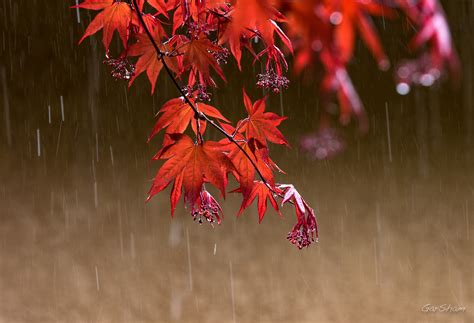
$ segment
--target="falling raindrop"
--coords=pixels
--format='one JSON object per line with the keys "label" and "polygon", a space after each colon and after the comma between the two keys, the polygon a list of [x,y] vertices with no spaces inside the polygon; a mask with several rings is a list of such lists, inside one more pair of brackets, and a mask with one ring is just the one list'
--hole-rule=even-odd
{"label": "falling raindrop", "polygon": [[131,258],[134,259],[136,258],[136,254],[135,241],[134,234],[132,231],[130,234],[130,250]]}
{"label": "falling raindrop", "polygon": [[435,78],[433,74],[427,73],[428,74],[423,74],[420,79],[420,84],[426,87],[429,87],[433,85],[435,81]]}
{"label": "falling raindrop", "polygon": [[41,155],[41,146],[40,133],[40,129],[37,129],[36,133],[37,137],[37,154],[39,158]]}
{"label": "falling raindrop", "polygon": [[58,156],[59,148],[61,137],[62,125],[62,121],[60,124],[58,135],[56,148],[56,152],[55,156],[57,157]]}
{"label": "falling raindrop", "polygon": [[378,264],[377,247],[377,243],[376,238],[373,239],[374,251],[374,260],[375,278],[375,282],[377,286],[379,284],[378,269]]}
{"label": "falling raindrop", "polygon": [[469,203],[467,199],[465,202],[465,211],[466,229],[466,240],[469,240],[470,238],[470,231],[469,214]]}
{"label": "falling raindrop", "polygon": [[5,125],[5,129],[7,140],[8,146],[11,146],[12,144],[11,126],[10,121],[10,108],[8,96],[8,92],[5,67],[2,67],[2,85],[3,97],[4,111]]}
{"label": "falling raindrop", "polygon": [[60,97],[61,113],[62,120],[64,123],[65,119],[64,106],[64,100],[62,94]]}
{"label": "falling raindrop", "polygon": [[98,194],[97,181],[94,181],[94,203],[96,210],[98,207]]}
{"label": "falling raindrop", "polygon": [[392,148],[391,141],[390,126],[389,113],[388,106],[388,102],[385,103],[386,116],[387,134],[388,147],[389,155],[389,161],[392,162]]}
{"label": "falling raindrop", "polygon": [[78,7],[77,7],[79,4],[79,0],[75,0],[76,6],[76,11],[77,21],[79,25],[81,22],[80,15],[80,11]]}
{"label": "falling raindrop", "polygon": [[342,22],[343,18],[343,17],[342,13],[338,11],[334,11],[330,16],[329,18],[330,22],[334,25],[338,25]]}
{"label": "falling raindrop", "polygon": [[119,200],[118,202],[118,216],[119,234],[119,239],[120,247],[121,259],[125,258],[124,257],[124,249],[123,234],[123,230],[121,210],[121,205]]}
{"label": "falling raindrop", "polygon": [[192,268],[190,251],[189,232],[187,228],[186,229],[186,233],[187,251],[188,268],[189,286],[190,291],[194,290],[193,289],[193,285]]}
{"label": "falling raindrop", "polygon": [[96,161],[98,164],[99,160],[99,151],[98,138],[98,134],[97,131],[95,135],[96,151]]}
{"label": "falling raindrop", "polygon": [[100,291],[100,282],[99,277],[98,268],[99,267],[95,266],[95,270],[96,286],[96,290],[99,291]]}
{"label": "falling raindrop", "polygon": [[109,146],[110,154],[110,155],[112,167],[114,166],[114,158],[113,149],[111,145]]}
{"label": "falling raindrop", "polygon": [[175,247],[180,243],[181,239],[181,227],[180,222],[176,221],[172,221],[170,225],[168,243],[171,247]]}
{"label": "falling raindrop", "polygon": [[407,95],[410,91],[410,85],[406,83],[402,82],[397,84],[396,89],[397,93],[399,93],[401,95]]}
{"label": "falling raindrop", "polygon": [[236,322],[235,303],[234,283],[232,262],[230,261],[229,260],[230,278],[231,291],[232,309],[232,313],[233,321],[234,323]]}
{"label": "falling raindrop", "polygon": [[173,321],[177,321],[180,320],[182,313],[182,298],[183,298],[182,294],[177,291],[176,289],[172,289],[171,291],[170,308],[170,314]]}

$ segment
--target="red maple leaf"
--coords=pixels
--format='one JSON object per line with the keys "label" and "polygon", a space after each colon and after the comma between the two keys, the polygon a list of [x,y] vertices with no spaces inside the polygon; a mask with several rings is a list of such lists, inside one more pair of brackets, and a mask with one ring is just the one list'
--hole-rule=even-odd
{"label": "red maple leaf", "polygon": [[[135,66],[135,71],[134,75],[131,79],[129,85],[131,85],[138,76],[145,71],[152,87],[151,92],[153,93],[155,88],[156,82],[163,65],[153,44],[146,33],[140,33],[136,35],[137,42],[130,46],[127,52],[127,56],[140,56]],[[171,70],[177,73],[178,71],[178,65],[176,57],[169,57],[165,56],[164,59]],[[161,28],[156,28],[153,32],[154,36],[153,37],[156,44],[161,44]],[[161,51],[165,51],[165,49],[162,45],[158,45]]]}
{"label": "red maple leaf", "polygon": [[209,0],[203,1],[181,0],[175,0],[169,3],[169,7],[176,9],[173,15],[173,34],[175,34],[176,30],[184,24],[184,22],[191,18],[196,22],[203,20],[204,16],[208,10],[212,10],[221,7],[226,7],[226,0]]}
{"label": "red maple leaf", "polygon": [[147,1],[152,7],[156,9],[158,14],[161,14],[165,16],[166,17],[168,17],[168,15],[167,11],[170,9],[167,3],[163,0],[147,0]]}
{"label": "red maple leaf", "polygon": [[174,134],[173,137],[174,142],[161,150],[159,154],[153,159],[167,159],[158,172],[154,180],[150,190],[148,200],[154,195],[166,188],[173,179],[174,183],[171,195],[171,208],[173,212],[181,195],[181,190],[184,189],[184,196],[185,200],[189,205],[194,206],[199,197],[205,182],[209,182],[218,188],[224,197],[228,180],[226,175],[234,170],[233,164],[220,148],[222,145],[216,142],[207,141],[202,144],[197,144],[188,136],[181,134]]}
{"label": "red maple leaf", "polygon": [[143,9],[145,2],[146,2],[155,9],[157,10],[156,14],[155,15],[161,14],[168,18],[168,11],[172,9],[173,7],[169,1],[167,4],[165,0],[137,0],[138,7],[140,11],[143,11]]}
{"label": "red maple leaf", "polygon": [[288,145],[288,143],[281,132],[276,127],[287,117],[281,117],[274,113],[270,112],[265,112],[265,102],[266,98],[259,99],[252,104],[244,89],[243,94],[245,107],[248,113],[248,117],[243,125],[239,130],[239,132],[245,132],[248,139],[254,138],[264,145],[267,146],[267,140],[274,143],[282,145]]}
{"label": "red maple leaf", "polygon": [[92,21],[88,26],[84,34],[78,43],[80,43],[86,38],[94,34],[103,28],[103,41],[104,47],[108,50],[112,38],[115,31],[117,30],[125,48],[127,44],[129,36],[129,27],[132,21],[132,10],[129,3],[111,0],[85,0],[84,2],[72,8],[83,8],[93,10],[102,10]]}
{"label": "red maple leaf", "polygon": [[[273,191],[267,185],[261,181],[255,181],[250,192],[247,196],[244,196],[238,215],[239,217],[245,209],[251,205],[254,200],[258,197],[258,201],[257,205],[259,217],[259,223],[262,221],[267,209],[267,197],[273,207],[278,213],[281,216],[279,209],[278,204],[275,199]],[[232,192],[241,192],[241,188],[235,190]]]}
{"label": "red maple leaf", "polygon": [[[180,133],[184,133],[190,123],[194,132],[197,133],[196,124],[194,121],[194,111],[188,103],[182,97],[169,100],[162,107],[159,112],[162,114],[156,123],[149,137],[149,141],[160,131],[166,128],[166,134]],[[197,102],[190,98],[191,103],[201,112],[210,117],[218,119],[226,122],[230,122],[214,107],[203,103]],[[200,120],[200,131],[202,135],[206,127],[206,123],[204,120]]]}
{"label": "red maple leaf", "polygon": [[[152,35],[156,35],[158,39],[162,38],[167,37],[167,34],[163,27],[163,22],[154,16],[150,14],[142,14],[142,17],[146,27],[151,33]],[[134,14],[132,18],[132,24],[137,28],[135,33],[134,34],[144,33],[146,32],[139,18],[134,11]]]}
{"label": "red maple leaf", "polygon": [[236,170],[233,175],[237,178],[240,185],[239,190],[243,195],[244,197],[249,195],[252,189],[254,183],[254,179],[256,171],[255,166],[263,176],[270,186],[274,186],[274,178],[270,163],[274,163],[266,156],[262,150],[258,148],[258,145],[254,139],[247,141],[243,135],[237,132],[231,125],[225,124],[221,124],[222,128],[229,134],[235,134],[234,138],[236,142],[232,142],[227,138],[220,141],[228,152],[228,156],[234,164]]}
{"label": "red maple leaf", "polygon": [[183,55],[182,65],[182,69],[186,71],[190,70],[191,72],[188,83],[190,85],[194,85],[196,79],[200,79],[198,83],[205,84],[216,85],[210,76],[210,67],[225,81],[225,77],[222,70],[213,54],[214,53],[219,53],[223,52],[223,48],[210,41],[205,35],[201,34],[198,38],[189,40],[187,37],[175,37],[175,41],[176,51]]}
{"label": "red maple leaf", "polygon": [[259,36],[265,43],[267,48],[273,46],[275,42],[273,36],[276,32],[284,44],[292,51],[292,46],[290,40],[277,24],[276,21],[284,19],[283,15],[272,6],[273,1],[267,0],[238,0],[234,5],[230,11],[226,15],[229,19],[219,43],[228,43],[231,51],[237,62],[240,70],[241,67],[240,62],[242,53],[241,51],[242,41],[255,36]]}

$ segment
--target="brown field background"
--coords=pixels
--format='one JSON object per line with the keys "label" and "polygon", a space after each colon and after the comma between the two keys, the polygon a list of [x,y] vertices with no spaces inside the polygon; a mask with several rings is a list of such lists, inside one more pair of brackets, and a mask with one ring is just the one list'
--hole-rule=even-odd
{"label": "brown field background", "polygon": [[[368,136],[359,136],[354,125],[344,129],[349,146],[341,156],[329,161],[314,161],[298,150],[298,139],[317,126],[317,97],[315,81],[293,77],[290,89],[281,96],[270,96],[269,109],[289,116],[282,127],[293,149],[272,149],[274,159],[286,172],[278,181],[294,183],[317,212],[321,235],[320,242],[301,252],[284,239],[296,220],[292,210],[285,207],[283,220],[270,210],[259,226],[255,207],[235,218],[241,200],[230,193],[223,204],[225,219],[218,227],[195,224],[182,205],[171,220],[167,191],[145,203],[146,194],[159,163],[149,161],[159,146],[159,139],[147,144],[146,139],[161,103],[177,94],[163,77],[154,96],[149,95],[149,85],[142,77],[131,90],[110,78],[102,63],[103,51],[94,40],[75,45],[90,18],[81,11],[81,25],[66,1],[0,1],[1,24],[0,81],[2,88],[2,106],[0,145],[0,322],[393,322],[419,322],[462,323],[474,322],[474,224],[473,43],[474,11],[472,1],[444,1],[464,70],[460,84],[445,83],[432,89],[417,89],[404,98],[396,95],[391,75],[378,72],[363,46],[358,49],[359,58],[350,69],[368,111],[371,127]],[[214,101],[232,121],[244,116],[240,92],[244,84],[254,99],[262,94],[251,85],[255,82],[251,65],[241,74],[231,73],[235,63],[229,62],[229,81],[213,94]],[[406,54],[399,38],[408,36],[394,23],[382,32],[386,47],[395,61]],[[421,309],[424,304],[462,306],[467,309],[462,313],[424,313]],[[385,104],[389,109],[393,161],[389,162]],[[40,135],[40,155],[37,148],[38,130]],[[61,113],[61,95],[63,99],[64,122]],[[207,138],[217,138],[213,132]]]}

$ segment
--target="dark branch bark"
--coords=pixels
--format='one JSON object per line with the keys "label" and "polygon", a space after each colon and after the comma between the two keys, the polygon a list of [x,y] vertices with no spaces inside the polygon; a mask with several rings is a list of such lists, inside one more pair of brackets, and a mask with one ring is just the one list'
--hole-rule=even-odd
{"label": "dark branch bark", "polygon": [[184,99],[187,104],[193,109],[196,118],[198,123],[201,118],[207,122],[213,127],[223,134],[227,139],[238,147],[250,162],[265,185],[273,192],[277,195],[281,196],[268,182],[260,171],[255,163],[250,156],[238,143],[234,138],[234,136],[229,134],[213,120],[208,117],[204,113],[200,112],[187,96],[179,84],[177,80],[170,69],[164,58],[166,55],[160,50],[151,33],[147,27],[142,16],[142,13],[139,8],[136,0],[132,0],[134,8],[138,16],[140,23],[145,31],[158,55],[168,75]]}

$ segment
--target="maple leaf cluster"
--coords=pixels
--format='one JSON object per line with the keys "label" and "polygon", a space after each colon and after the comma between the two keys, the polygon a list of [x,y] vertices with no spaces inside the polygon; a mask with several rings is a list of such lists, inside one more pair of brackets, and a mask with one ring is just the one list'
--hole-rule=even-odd
{"label": "maple leaf cluster", "polygon": [[[372,17],[395,18],[403,13],[417,30],[409,47],[422,53],[419,59],[401,62],[396,69],[397,91],[406,94],[412,84],[431,85],[447,70],[453,73],[457,72],[457,58],[443,11],[436,0],[304,0],[298,1],[268,0],[85,0],[73,7],[97,11],[79,42],[100,31],[106,54],[105,62],[115,78],[126,80],[131,86],[140,75],[145,74],[154,93],[160,73],[165,70],[181,95],[167,101],[160,110],[158,119],[150,135],[150,140],[160,132],[164,133],[162,147],[153,159],[164,161],[154,180],[149,194],[149,198],[171,185],[171,209],[172,215],[182,195],[193,218],[200,222],[221,223],[222,210],[217,201],[206,189],[206,185],[213,185],[225,197],[229,175],[235,178],[239,186],[231,192],[242,194],[243,199],[239,215],[257,199],[259,222],[265,216],[268,201],[278,214],[283,203],[292,203],[296,211],[297,223],[288,236],[288,240],[300,248],[306,247],[318,237],[315,212],[291,184],[277,184],[274,174],[283,172],[270,157],[270,144],[289,145],[278,127],[285,118],[266,110],[266,97],[253,102],[243,90],[243,101],[247,116],[234,125],[222,115],[218,108],[209,105],[211,98],[208,88],[217,86],[217,82],[226,80],[222,67],[232,56],[238,69],[242,69],[242,55],[246,53],[254,56],[254,62],[261,62],[264,69],[257,77],[256,85],[276,94],[289,86],[287,57],[293,56],[295,71],[304,71],[309,65],[321,66],[324,73],[320,88],[323,105],[321,131],[314,136],[305,138],[303,146],[313,151],[316,158],[328,158],[344,148],[344,143],[330,127],[330,103],[335,99],[339,107],[339,121],[345,125],[355,116],[363,130],[367,125],[364,108],[346,69],[353,56],[356,39],[360,36],[375,58],[381,70],[389,70],[390,62],[380,42]],[[210,125],[225,137],[219,141],[205,141],[203,135]],[[116,55],[111,55],[111,41],[115,34],[120,38],[122,47]]]}
{"label": "maple leaf cluster", "polygon": [[[170,199],[172,215],[184,191],[184,200],[194,220],[212,223],[221,223],[222,210],[216,199],[206,190],[206,185],[214,185],[225,198],[229,174],[235,178],[240,186],[231,192],[242,194],[243,200],[238,215],[251,205],[254,200],[258,200],[257,206],[260,223],[262,221],[267,210],[267,201],[269,201],[277,213],[281,215],[276,198],[282,198],[281,206],[289,201],[295,207],[298,223],[292,231],[290,241],[300,248],[306,247],[317,238],[317,227],[314,211],[303,199],[292,185],[276,184],[273,171],[283,172],[269,157],[269,143],[288,145],[287,141],[277,127],[286,119],[266,110],[266,98],[260,99],[253,103],[244,90],[243,94],[247,117],[237,122],[237,127],[232,126],[229,121],[214,107],[196,100],[192,95],[189,99],[190,105],[184,97],[168,100],[159,111],[159,117],[152,131],[149,141],[164,129],[163,146],[153,159],[166,160],[156,175],[149,193],[149,198],[165,189],[172,183]],[[209,116],[219,121],[219,125],[213,122],[227,137],[219,141],[203,141],[203,135],[206,130]],[[188,127],[195,136],[195,140],[185,134]],[[198,110],[197,118],[193,106]]]}

